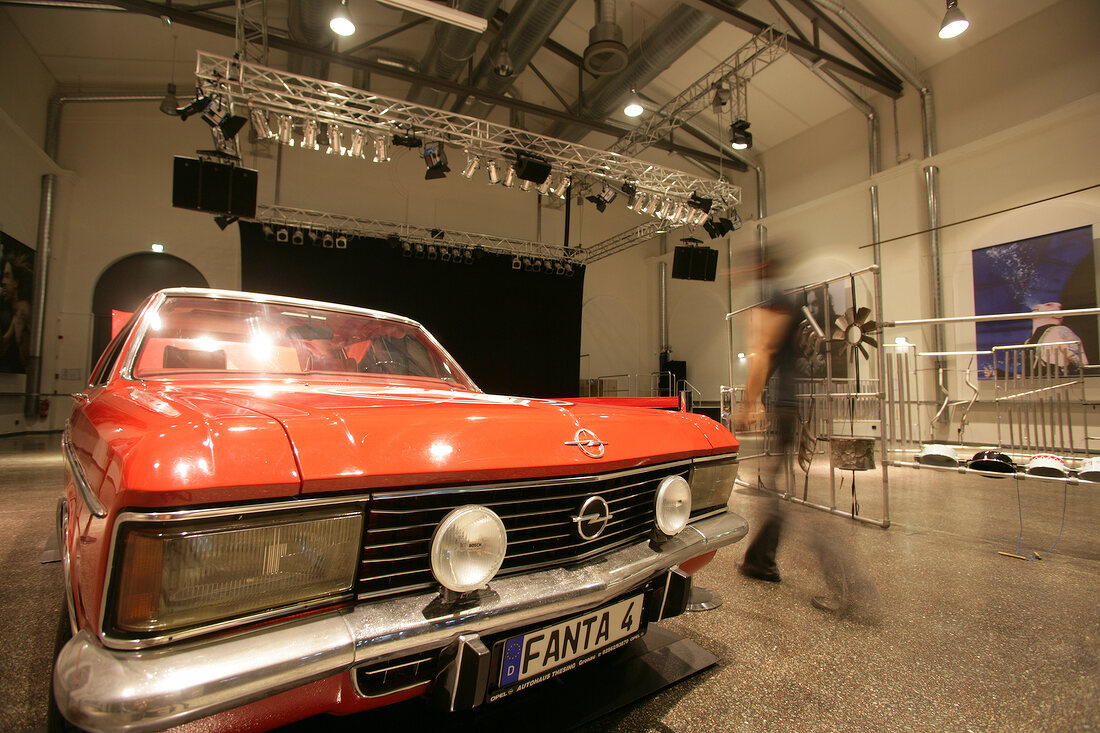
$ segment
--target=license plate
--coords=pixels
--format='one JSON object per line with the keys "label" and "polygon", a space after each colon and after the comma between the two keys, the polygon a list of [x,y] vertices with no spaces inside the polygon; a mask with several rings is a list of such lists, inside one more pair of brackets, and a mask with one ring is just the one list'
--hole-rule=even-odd
{"label": "license plate", "polygon": [[641,628],[643,596],[638,595],[549,627],[510,638],[504,642],[499,681],[500,688],[536,677],[607,648],[637,632]]}

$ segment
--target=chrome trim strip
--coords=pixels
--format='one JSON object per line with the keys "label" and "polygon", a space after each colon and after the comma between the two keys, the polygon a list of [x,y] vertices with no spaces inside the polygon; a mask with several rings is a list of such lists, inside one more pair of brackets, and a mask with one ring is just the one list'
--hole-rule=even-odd
{"label": "chrome trim strip", "polygon": [[331,675],[348,672],[353,667],[441,649],[464,632],[487,636],[589,610],[616,598],[692,558],[744,538],[748,528],[742,517],[728,513],[692,525],[655,551],[648,541],[638,542],[582,564],[493,580],[491,590],[474,605],[452,610],[431,610],[440,606],[437,594],[431,592],[389,599],[218,638],[147,653],[106,649],[86,630],[81,631],[60,651],[52,681],[59,710],[74,724],[92,731],[119,730],[146,731],[177,725],[251,702]]}
{"label": "chrome trim strip", "polygon": [[68,464],[79,494],[83,502],[94,515],[101,518],[107,515],[106,509],[91,489],[79,460],[71,443],[70,429],[67,424],[62,437],[63,454]]}
{"label": "chrome trim strip", "polygon": [[62,580],[65,593],[66,606],[70,624],[71,634],[77,634],[76,612],[72,581],[71,566],[71,558],[69,553],[68,534],[68,524],[69,512],[67,496],[63,494],[57,500],[56,516],[58,548],[62,563],[63,576]]}
{"label": "chrome trim strip", "polygon": [[693,459],[685,459],[677,462],[655,464],[603,474],[590,474],[579,476],[554,477],[524,481],[466,486],[440,487],[402,491],[372,492],[372,497],[381,500],[400,497],[466,493],[469,492],[534,487],[559,486],[588,483],[615,479],[646,472],[690,466]]}

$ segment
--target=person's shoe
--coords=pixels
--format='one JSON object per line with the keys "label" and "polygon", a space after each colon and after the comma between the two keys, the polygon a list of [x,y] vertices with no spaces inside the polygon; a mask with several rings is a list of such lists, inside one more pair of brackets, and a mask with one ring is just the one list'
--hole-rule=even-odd
{"label": "person's shoe", "polygon": [[742,575],[764,581],[776,583],[781,582],[781,577],[777,568],[773,565],[770,567],[763,567],[748,563],[743,563],[739,566],[739,570]]}

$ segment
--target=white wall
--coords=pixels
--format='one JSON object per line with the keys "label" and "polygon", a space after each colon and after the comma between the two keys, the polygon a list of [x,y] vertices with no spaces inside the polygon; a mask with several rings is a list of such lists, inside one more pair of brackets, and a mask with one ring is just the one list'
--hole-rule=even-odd
{"label": "white wall", "polygon": [[[939,169],[941,226],[1100,183],[1100,51],[1093,36],[1100,25],[1100,5],[1090,0],[1067,0],[924,73],[932,89],[939,153],[932,159],[922,159],[919,94],[909,86],[897,104],[900,145],[894,147],[892,103],[879,97],[872,100],[882,122],[882,172],[870,179],[866,118],[854,109],[768,151],[761,159],[766,170],[768,218],[753,222],[755,180],[747,173],[736,181],[746,189],[745,226],[731,236],[736,266],[751,263],[757,250],[757,225],[765,225],[769,239],[793,242],[803,254],[790,279],[793,284],[817,282],[873,263],[870,185],[879,187],[880,238],[898,240],[882,245],[884,318],[897,320],[927,317],[931,313],[929,234],[911,235],[928,228],[924,169],[932,164]],[[1087,224],[1100,224],[1100,191],[1093,191],[944,229],[941,235],[942,267],[945,316],[974,314],[970,252],[976,248]],[[689,380],[701,388],[703,400],[717,400],[720,385],[728,382],[723,314],[708,313],[714,300],[704,294],[727,287],[722,269],[716,284],[672,281],[672,290],[694,291],[684,302],[698,314],[681,318],[670,331],[674,356],[689,361]],[[591,269],[587,287],[614,298],[608,279],[621,281],[619,297],[639,297],[639,283],[624,279],[637,268],[625,261],[644,259],[651,253],[640,248],[620,256],[616,268]],[[749,305],[758,298],[754,280],[735,273],[731,286],[733,308]],[[948,348],[973,348],[974,327],[948,328]],[[926,347],[932,342],[930,329],[893,329],[888,336],[903,335]],[[743,365],[735,364],[734,383],[744,383]],[[719,247],[723,264],[727,255],[720,239],[709,244]],[[742,345],[746,338],[737,332],[735,342]],[[628,359],[614,366],[627,369]]]}
{"label": "white wall", "polygon": [[[54,80],[6,15],[0,9],[0,68],[5,70],[0,76],[0,159],[3,173],[0,177],[0,230],[31,248],[37,248],[38,217],[42,175],[49,173],[60,173],[61,169],[42,151],[45,129],[47,102],[55,84]],[[23,415],[23,399],[19,396],[25,389],[25,375],[0,374],[0,434],[25,430],[29,426]]]}

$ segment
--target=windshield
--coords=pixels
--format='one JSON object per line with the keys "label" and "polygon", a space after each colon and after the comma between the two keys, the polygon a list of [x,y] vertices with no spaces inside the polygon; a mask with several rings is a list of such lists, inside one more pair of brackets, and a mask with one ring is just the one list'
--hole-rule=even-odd
{"label": "windshield", "polygon": [[134,360],[133,377],[144,378],[215,373],[230,376],[253,375],[288,376],[323,373],[350,378],[355,375],[385,375],[389,378],[438,380],[467,389],[476,389],[458,366],[423,329],[409,323],[358,313],[294,304],[186,296],[169,296],[156,311],[150,313]]}

